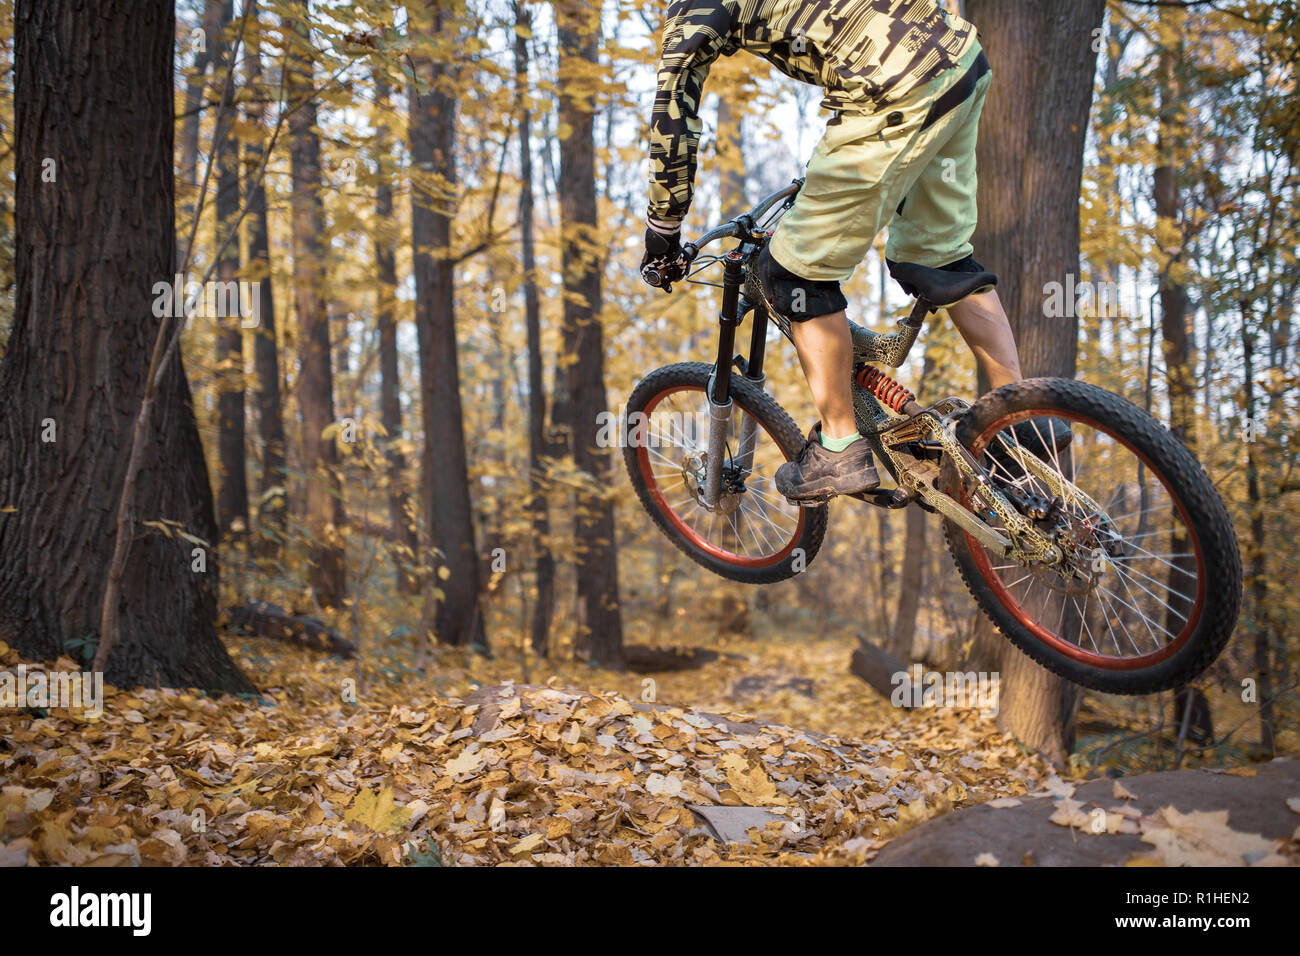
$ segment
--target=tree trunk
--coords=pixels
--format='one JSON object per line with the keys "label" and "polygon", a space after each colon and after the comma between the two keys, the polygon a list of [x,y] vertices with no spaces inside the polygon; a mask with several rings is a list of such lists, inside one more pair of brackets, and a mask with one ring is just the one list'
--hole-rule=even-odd
{"label": "tree trunk", "polygon": [[[1152,176],[1158,236],[1177,237],[1177,246],[1163,250],[1168,259],[1161,273],[1160,291],[1162,347],[1169,406],[1170,432],[1194,452],[1196,444],[1195,423],[1196,386],[1192,342],[1189,334],[1190,306],[1188,292],[1181,272],[1187,267],[1184,258],[1180,192],[1178,180],[1180,162],[1186,158],[1186,129],[1178,114],[1185,106],[1179,69],[1183,43],[1174,39],[1186,18],[1183,11],[1161,9],[1160,18],[1163,29],[1158,63],[1160,104],[1156,144],[1157,160]],[[1167,571],[1168,602],[1165,629],[1176,634],[1192,611],[1192,601],[1179,596],[1184,581],[1196,578],[1195,557],[1174,558]],[[1171,554],[1189,554],[1191,545],[1186,534],[1174,533],[1170,539]],[[1172,505],[1172,528],[1182,528],[1180,512]]]}
{"label": "tree trunk", "polygon": [[[1160,283],[1161,325],[1170,415],[1169,428],[1187,447],[1194,449],[1195,375],[1188,326],[1190,308],[1187,289],[1182,277],[1184,264],[1178,169],[1179,164],[1185,157],[1185,132],[1178,113],[1185,108],[1178,68],[1182,46],[1181,42],[1173,50],[1162,44],[1159,55],[1160,87],[1160,108],[1157,132],[1157,163],[1153,172],[1154,202],[1160,236],[1178,236],[1177,247],[1162,250],[1168,258]],[[1160,19],[1167,28],[1174,29],[1185,16],[1181,11],[1161,10]]]}
{"label": "tree trunk", "polygon": [[438,552],[436,586],[442,593],[433,622],[436,635],[441,643],[487,647],[487,637],[479,605],[479,577],[463,428],[455,321],[454,265],[451,255],[451,208],[455,202],[455,96],[448,86],[455,80],[441,33],[459,27],[452,14],[431,2],[422,8],[410,7],[412,39],[425,48],[411,55],[415,79],[410,95],[410,148],[414,171],[412,187],[412,236],[416,299],[415,316],[419,345],[424,446],[422,458],[422,494],[431,547]]}
{"label": "tree trunk", "polygon": [[[1260,744],[1263,752],[1276,754],[1274,707],[1273,703],[1274,687],[1271,646],[1271,623],[1269,613],[1265,519],[1259,477],[1257,441],[1246,442],[1247,462],[1247,484],[1251,537],[1249,573],[1253,609],[1253,662],[1256,674],[1260,727]],[[1241,310],[1245,381],[1245,411],[1248,422],[1256,420],[1256,402],[1254,376],[1255,335],[1250,326],[1250,308],[1244,301]]]}
{"label": "tree trunk", "polygon": [[[381,421],[387,436],[385,444],[390,520],[396,539],[392,550],[399,594],[418,594],[420,587],[419,577],[415,570],[419,548],[418,527],[407,480],[405,456],[402,451],[403,431],[396,312],[396,235],[389,230],[393,217],[393,196],[388,163],[391,147],[390,131],[382,118],[377,130],[379,178],[376,194],[376,231],[373,239],[378,283],[376,317],[379,336],[379,357],[381,381]],[[389,107],[390,84],[380,68],[374,72],[378,116],[384,117]]]}
{"label": "tree trunk", "polygon": [[528,362],[529,507],[531,511],[536,595],[531,622],[531,647],[538,656],[547,656],[554,605],[555,562],[549,546],[550,527],[546,479],[548,468],[546,425],[546,400],[543,373],[539,294],[536,279],[530,108],[528,101],[528,37],[531,33],[531,14],[517,1],[514,5],[516,21],[514,52],[516,75],[516,106],[520,127],[520,188],[519,213]]}
{"label": "tree trunk", "polygon": [[[219,0],[206,0],[202,25],[202,45],[195,52],[194,64],[186,79],[186,91],[182,124],[180,184],[177,192],[185,198],[181,206],[183,227],[188,227],[196,213],[194,198],[199,190],[197,179],[197,160],[201,118],[203,114],[203,95],[206,84],[206,72],[212,61],[211,46],[220,29],[219,20],[222,4]],[[185,249],[178,247],[177,262],[182,261]]]}
{"label": "tree trunk", "polygon": [[564,290],[564,348],[573,363],[566,378],[571,400],[569,438],[576,468],[592,477],[594,492],[580,491],[575,516],[576,558],[578,595],[583,605],[586,631],[578,635],[578,652],[593,662],[615,668],[622,667],[622,628],[618,589],[617,547],[612,502],[607,495],[609,465],[607,451],[596,447],[598,417],[607,407],[603,373],[603,360],[600,246],[597,241],[597,203],[593,121],[595,105],[590,98],[588,76],[598,61],[599,3],[594,12],[576,0],[561,0],[556,7],[559,48],[559,126],[570,131],[560,142],[560,194]]}
{"label": "tree trunk", "polygon": [[[893,626],[886,649],[895,657],[909,662],[914,659],[912,651],[925,577],[925,565],[926,513],[920,507],[910,507],[906,513],[904,556],[901,568],[899,598]],[[927,347],[923,363],[922,373],[915,390],[918,397],[933,375],[935,366],[933,350]]]}
{"label": "tree trunk", "polygon": [[876,608],[876,626],[877,640],[884,642],[890,631],[888,610],[892,583],[897,574],[890,552],[890,543],[893,537],[892,512],[884,509],[875,509],[877,558],[876,583],[879,594],[879,601]]}
{"label": "tree trunk", "polygon": [[[1079,201],[1083,154],[1096,60],[1091,38],[1102,23],[1105,0],[967,0],[967,15],[977,26],[994,72],[982,118],[978,149],[980,222],[974,239],[975,257],[1000,275],[999,291],[1016,338],[1022,370],[1028,376],[1048,375],[1074,377],[1077,357],[1077,318],[1043,320],[1042,283],[1079,275]],[[1003,642],[999,653],[1000,689],[999,727],[1059,766],[1072,749],[1079,690]]]}
{"label": "tree trunk", "polygon": [[[505,440],[508,380],[516,376],[502,323],[491,310],[498,289],[505,290],[498,283],[496,265],[490,257],[486,267],[487,324],[486,335],[490,342],[490,349],[479,349],[493,371],[488,385],[490,406],[492,410],[491,421],[486,430],[486,436],[501,436],[500,439],[483,442],[478,453],[482,465],[490,468],[498,480],[512,474],[509,445]],[[506,517],[503,503],[485,496],[478,501],[483,544],[480,554],[480,584],[482,598],[491,598],[504,583],[506,577],[495,569],[501,567],[498,558],[505,555],[507,543],[504,524]]]}
{"label": "tree trunk", "polygon": [[[30,659],[50,660],[66,652],[78,656],[96,641],[131,438],[141,405],[151,353],[161,322],[175,322],[171,308],[156,316],[157,284],[170,284],[176,267],[173,210],[173,48],[175,21],[171,4],[108,0],[92,5],[20,0],[15,11],[16,310],[0,380],[0,638]],[[193,686],[236,693],[253,689],[230,659],[214,630],[218,576],[213,500],[183,365],[177,355],[159,381],[136,488],[135,539],[127,555],[118,608],[118,641],[105,670],[106,681],[119,686]],[[163,520],[174,522],[203,546],[143,524]]]}
{"label": "tree trunk", "polygon": [[287,63],[288,98],[291,105],[303,104],[289,116],[292,191],[293,279],[300,367],[297,391],[303,430],[302,449],[306,483],[304,523],[310,536],[308,580],[318,603],[325,608],[340,607],[345,595],[345,565],[341,532],[344,521],[335,439],[323,433],[335,421],[329,321],[323,293],[325,244],[323,203],[320,193],[320,151],[310,43],[307,0],[298,0],[299,16],[285,26],[295,34]]}
{"label": "tree trunk", "polygon": [[[217,501],[218,528],[223,541],[232,544],[231,555],[236,553],[233,546],[247,534],[249,514],[245,448],[244,357],[238,293],[216,297],[229,314],[207,317],[217,323],[218,456],[220,479]],[[216,175],[216,242],[221,243],[236,226],[240,210],[240,149],[236,130],[234,73],[226,77],[232,51],[229,34],[233,19],[233,0],[220,2],[219,30],[212,41],[221,91],[218,118],[222,142],[212,144],[218,156]],[[238,235],[225,246],[216,271],[220,281],[237,290],[237,276],[240,266],[240,245]]]}
{"label": "tree trunk", "polygon": [[721,217],[725,219],[733,218],[747,210],[751,204],[746,201],[745,192],[744,121],[752,90],[752,68],[739,57],[715,63],[710,74],[710,86],[718,93],[716,145]]}
{"label": "tree trunk", "polygon": [[[262,462],[261,480],[259,486],[257,551],[266,558],[277,555],[286,532],[287,471],[277,332],[270,264],[268,212],[264,178],[250,181],[248,192],[248,224],[249,256],[253,265],[258,322],[254,332],[254,362],[258,383],[257,403]],[[254,100],[265,99],[260,60],[261,27],[254,8],[250,13],[249,47],[247,55],[248,86]],[[245,113],[247,122],[266,136],[266,106],[256,101],[248,103]],[[247,169],[256,170],[262,167],[265,146],[254,138],[245,149]]]}

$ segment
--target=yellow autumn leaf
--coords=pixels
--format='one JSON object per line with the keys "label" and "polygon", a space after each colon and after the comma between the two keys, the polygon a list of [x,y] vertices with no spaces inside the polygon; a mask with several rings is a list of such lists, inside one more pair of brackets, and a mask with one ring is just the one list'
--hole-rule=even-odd
{"label": "yellow autumn leaf", "polygon": [[727,769],[727,779],[732,789],[746,805],[750,806],[777,803],[777,792],[773,783],[761,766],[756,765],[746,771],[740,771],[733,766]]}
{"label": "yellow autumn leaf", "polygon": [[376,832],[387,833],[399,831],[405,827],[411,816],[411,811],[404,807],[397,806],[394,799],[392,788],[386,788],[377,795],[367,789],[363,789],[358,793],[351,806],[344,814],[344,822],[363,825]]}
{"label": "yellow autumn leaf", "polygon": [[211,798],[228,797],[255,790],[262,780],[259,776],[237,783],[230,784],[214,789],[205,789],[205,795]]}
{"label": "yellow autumn leaf", "polygon": [[544,837],[540,834],[534,833],[525,837],[509,849],[509,853],[514,856],[517,856],[532,852],[544,844]]}
{"label": "yellow autumn leaf", "polygon": [[466,752],[448,761],[444,766],[445,773],[453,777],[476,772],[483,765],[483,755],[478,752]]}
{"label": "yellow autumn leaf", "polygon": [[1241,866],[1257,862],[1275,851],[1280,841],[1266,839],[1260,835],[1233,830],[1228,824],[1229,811],[1193,811],[1184,815],[1169,805],[1143,821],[1142,841],[1156,847],[1164,863],[1170,866]]}

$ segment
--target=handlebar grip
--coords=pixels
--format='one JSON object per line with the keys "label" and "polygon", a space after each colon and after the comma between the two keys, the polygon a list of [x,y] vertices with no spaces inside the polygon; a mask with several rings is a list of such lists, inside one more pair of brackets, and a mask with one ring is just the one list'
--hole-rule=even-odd
{"label": "handlebar grip", "polygon": [[646,266],[642,271],[642,279],[649,285],[657,288],[662,286],[663,278],[659,270],[651,266]]}

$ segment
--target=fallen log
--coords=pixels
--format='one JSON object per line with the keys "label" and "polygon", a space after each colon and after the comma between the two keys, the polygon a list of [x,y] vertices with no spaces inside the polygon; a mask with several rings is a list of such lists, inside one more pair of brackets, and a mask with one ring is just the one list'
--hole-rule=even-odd
{"label": "fallen log", "polygon": [[719,653],[713,650],[695,647],[656,647],[645,645],[632,644],[624,646],[623,652],[626,669],[634,673],[654,673],[679,671],[698,668],[719,658]]}
{"label": "fallen log", "polygon": [[335,629],[316,618],[298,614],[264,601],[254,600],[227,609],[224,616],[226,627],[246,634],[284,641],[306,649],[335,654],[346,659],[356,657],[356,647]]}
{"label": "fallen log", "polygon": [[[903,681],[908,681],[908,665],[881,648],[859,637],[859,645],[852,653],[849,671],[863,680],[884,697],[891,698],[899,684],[894,676],[904,674]],[[902,698],[905,702],[911,700],[911,694],[904,694]]]}

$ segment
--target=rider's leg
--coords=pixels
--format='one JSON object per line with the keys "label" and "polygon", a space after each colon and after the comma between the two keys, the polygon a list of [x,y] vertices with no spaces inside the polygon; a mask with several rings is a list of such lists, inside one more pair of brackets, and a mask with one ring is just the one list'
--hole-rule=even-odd
{"label": "rider's leg", "polygon": [[784,463],[774,475],[778,491],[793,501],[819,501],[838,494],[857,494],[879,486],[879,477],[867,442],[857,431],[851,388],[853,356],[852,341],[844,307],[847,303],[837,281],[804,279],[784,268],[765,246],[755,261],[755,272],[769,309],[787,322],[811,392],[822,418],[796,460]]}
{"label": "rider's leg", "polygon": [[852,342],[846,314],[843,310],[803,321],[791,323],[791,331],[803,371],[821,420],[823,441],[856,437],[858,433],[851,390],[853,355]]}
{"label": "rider's leg", "polygon": [[[825,493],[852,494],[848,484],[869,481],[872,488],[879,482],[866,441],[857,435],[851,396],[852,344],[838,283],[848,278],[870,249],[880,231],[955,131],[966,129],[974,98],[981,98],[985,81],[955,108],[934,112],[941,97],[971,71],[980,51],[973,43],[956,71],[943,73],[877,113],[835,115],[806,169],[804,186],[755,264],[772,311],[787,319],[809,386],[822,417],[822,437],[815,435],[797,461],[785,463],[777,472],[777,488],[790,499],[807,500]],[[927,242],[943,246],[940,256],[966,240],[974,226],[974,212],[963,207],[958,223],[930,222],[941,234],[925,236]],[[973,130],[963,141],[967,165],[973,170]],[[973,178],[959,188],[973,206]],[[835,438],[850,439],[840,459]],[[969,254],[968,248],[934,265]],[[964,232],[954,243],[952,231]]]}
{"label": "rider's leg", "polygon": [[993,389],[1022,379],[1015,340],[1007,318],[996,292],[992,290],[972,295],[946,309],[953,323],[974,355]]}

